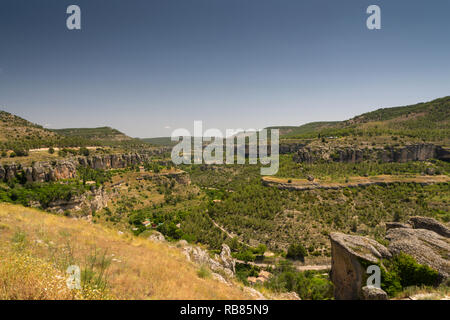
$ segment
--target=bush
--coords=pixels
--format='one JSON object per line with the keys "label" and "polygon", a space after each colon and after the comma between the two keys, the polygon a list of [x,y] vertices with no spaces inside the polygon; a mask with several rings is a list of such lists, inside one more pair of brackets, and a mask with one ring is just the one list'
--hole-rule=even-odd
{"label": "bush", "polygon": [[14,155],[21,157],[26,156],[30,155],[29,154],[28,150],[24,149],[16,149],[12,152],[16,154]]}
{"label": "bush", "polygon": [[295,292],[299,295],[301,299],[320,300],[329,299],[333,299],[333,285],[326,277],[317,272],[313,271],[299,272],[295,270],[290,262],[283,262],[283,264],[278,265],[274,272],[274,276],[265,283],[265,286],[270,289],[279,292]]}
{"label": "bush", "polygon": [[50,154],[54,154],[55,151],[53,147],[50,147],[48,150],[48,151]]}
{"label": "bush", "polygon": [[307,252],[305,248],[299,243],[294,243],[289,246],[286,257],[292,259],[297,260],[301,260],[303,261],[305,256],[307,255]]}
{"label": "bush", "polygon": [[89,156],[90,152],[89,151],[86,147],[81,147],[79,151],[80,155],[87,156]]}
{"label": "bush", "polygon": [[419,286],[423,285],[428,286],[433,286],[438,284],[439,279],[439,275],[437,271],[429,267],[429,266],[418,264],[414,258],[404,253],[400,253],[393,258],[388,264],[388,269],[390,269],[394,272],[398,274],[402,287],[415,286]]}

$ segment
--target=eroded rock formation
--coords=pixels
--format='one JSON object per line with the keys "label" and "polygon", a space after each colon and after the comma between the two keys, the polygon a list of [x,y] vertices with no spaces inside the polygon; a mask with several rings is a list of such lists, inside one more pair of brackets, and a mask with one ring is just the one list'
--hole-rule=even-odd
{"label": "eroded rock formation", "polygon": [[374,240],[360,236],[337,233],[330,234],[332,250],[332,260],[331,279],[334,285],[335,299],[385,299],[381,289],[375,290],[371,288],[363,288],[367,284],[362,282],[366,277],[366,271],[363,265],[374,264],[383,264],[383,260],[388,259],[400,253],[405,253],[413,257],[419,263],[430,267],[439,273],[439,281],[446,281],[450,274],[450,238],[448,234],[449,230],[446,226],[431,218],[421,217],[413,217],[406,223],[388,223],[386,237],[389,243],[387,248]]}
{"label": "eroded rock formation", "polygon": [[36,162],[30,167],[25,167],[18,164],[0,165],[0,181],[8,181],[16,177],[27,182],[42,182],[55,181],[63,179],[70,179],[76,177],[76,168],[79,166],[89,167],[93,169],[116,169],[125,168],[129,166],[142,164],[150,160],[150,158],[156,151],[140,154],[139,153],[119,154],[97,155],[86,157],[79,157],[66,160],[47,162]]}
{"label": "eroded rock formation", "polygon": [[446,161],[450,161],[450,150],[437,145],[436,144],[417,144],[398,147],[389,147],[383,148],[375,147],[367,148],[339,147],[333,148],[325,147],[300,147],[293,156],[294,161],[299,162],[305,162],[309,163],[321,160],[326,160],[340,162],[350,162],[355,163],[369,160],[373,161],[390,162],[424,161],[430,159],[438,159]]}
{"label": "eroded rock formation", "polygon": [[386,248],[374,240],[364,237],[339,233],[330,234],[332,254],[332,260],[331,279],[334,285],[334,294],[336,299],[341,300],[354,300],[362,298],[362,287],[366,285],[363,281],[367,272],[360,262],[365,261],[369,263],[375,264],[381,259],[390,258],[391,255],[387,248]]}

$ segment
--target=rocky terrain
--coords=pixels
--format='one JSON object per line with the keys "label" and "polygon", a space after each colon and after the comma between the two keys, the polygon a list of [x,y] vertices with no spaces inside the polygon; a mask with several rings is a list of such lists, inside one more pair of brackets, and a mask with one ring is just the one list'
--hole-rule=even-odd
{"label": "rocky terrain", "polygon": [[8,181],[16,177],[22,178],[27,182],[40,182],[57,181],[63,179],[70,179],[75,177],[77,166],[89,167],[93,169],[119,169],[134,165],[138,165],[148,161],[152,155],[165,151],[162,149],[156,149],[142,153],[114,154],[90,156],[86,157],[79,157],[71,159],[49,162],[36,162],[30,167],[26,167],[19,164],[0,165],[0,181]]}
{"label": "rocky terrain", "polygon": [[365,161],[395,162],[424,161],[430,159],[436,159],[446,161],[450,161],[450,151],[440,146],[432,144],[415,144],[396,147],[389,147],[381,148],[377,147],[361,149],[360,148],[344,147],[331,148],[326,146],[313,148],[305,146],[295,145],[288,149],[290,150],[298,148],[293,156],[294,161],[311,163],[322,160],[327,160],[339,162],[350,162],[355,163]]}
{"label": "rocky terrain", "polygon": [[330,234],[332,249],[332,260],[331,279],[334,285],[335,299],[387,299],[386,293],[380,289],[367,288],[365,282],[367,278],[366,267],[373,264],[382,265],[398,254],[403,253],[410,255],[419,263],[430,267],[438,273],[438,284],[448,280],[450,273],[450,230],[444,225],[431,218],[421,217],[413,217],[406,223],[388,223],[386,237],[389,242],[387,247],[367,237],[337,233]]}

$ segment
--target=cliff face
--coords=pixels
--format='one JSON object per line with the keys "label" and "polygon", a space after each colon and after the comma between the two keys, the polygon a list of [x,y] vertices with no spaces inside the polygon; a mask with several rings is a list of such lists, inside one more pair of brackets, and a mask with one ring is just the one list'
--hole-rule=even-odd
{"label": "cliff face", "polygon": [[68,179],[76,177],[76,168],[79,166],[89,167],[93,169],[114,169],[125,168],[132,165],[137,165],[149,161],[152,154],[148,153],[145,154],[131,153],[129,154],[116,154],[86,157],[80,157],[68,160],[49,162],[36,162],[30,167],[23,167],[17,164],[5,165],[0,165],[0,181],[8,181],[16,177],[27,182],[41,182],[56,181],[62,179]]}
{"label": "cliff face", "polygon": [[450,151],[442,147],[431,144],[416,144],[414,145],[410,145],[398,147],[378,148],[367,148],[363,149],[346,147],[330,149],[325,147],[321,148],[302,147],[295,153],[293,158],[295,162],[305,162],[309,163],[321,160],[326,160],[340,162],[350,162],[354,163],[369,160],[373,161],[392,162],[423,161],[429,159],[437,159],[445,161],[450,161]]}
{"label": "cliff face", "polygon": [[79,196],[73,196],[68,200],[60,200],[50,203],[47,209],[49,211],[62,214],[66,211],[70,211],[72,213],[81,211],[83,216],[87,214],[92,214],[92,212],[100,210],[107,207],[108,201],[116,194],[112,193],[108,193],[102,188],[94,188],[89,192],[87,192]]}

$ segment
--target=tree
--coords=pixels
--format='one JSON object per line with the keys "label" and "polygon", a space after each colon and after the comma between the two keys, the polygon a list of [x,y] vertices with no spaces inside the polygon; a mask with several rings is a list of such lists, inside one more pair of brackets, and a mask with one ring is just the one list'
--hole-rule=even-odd
{"label": "tree", "polygon": [[48,150],[48,151],[50,154],[54,154],[55,151],[53,147],[50,147]]}
{"label": "tree", "polygon": [[305,248],[299,243],[294,243],[289,246],[286,256],[291,259],[299,260],[304,261],[304,258],[307,254],[307,252]]}
{"label": "tree", "polygon": [[90,152],[89,151],[86,147],[82,147],[81,149],[80,147],[79,153],[84,156],[89,156]]}

